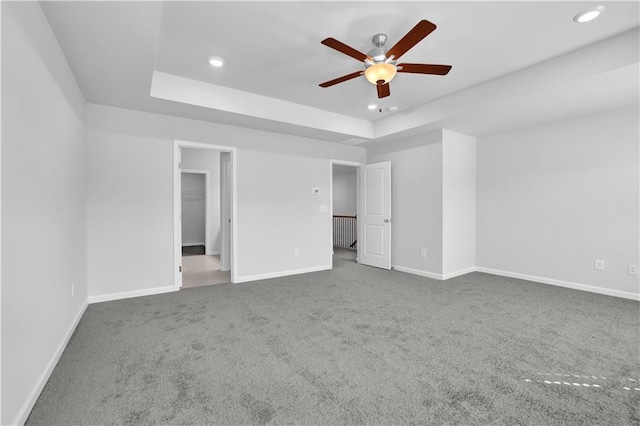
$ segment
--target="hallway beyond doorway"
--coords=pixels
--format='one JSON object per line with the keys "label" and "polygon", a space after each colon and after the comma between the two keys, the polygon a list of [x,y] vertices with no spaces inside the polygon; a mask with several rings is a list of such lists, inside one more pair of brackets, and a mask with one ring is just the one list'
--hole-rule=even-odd
{"label": "hallway beyond doorway", "polygon": [[347,263],[357,263],[357,251],[352,249],[343,248],[335,246],[333,248],[333,267],[340,267]]}

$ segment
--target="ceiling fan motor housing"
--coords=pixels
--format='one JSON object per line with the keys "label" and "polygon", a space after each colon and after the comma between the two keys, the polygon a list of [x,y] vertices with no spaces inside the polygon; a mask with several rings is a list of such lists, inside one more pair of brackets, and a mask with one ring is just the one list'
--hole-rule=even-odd
{"label": "ceiling fan motor housing", "polygon": [[366,54],[373,59],[373,63],[379,63],[383,62],[387,59],[386,55],[386,51],[387,50],[382,47],[378,48],[376,48],[371,50]]}

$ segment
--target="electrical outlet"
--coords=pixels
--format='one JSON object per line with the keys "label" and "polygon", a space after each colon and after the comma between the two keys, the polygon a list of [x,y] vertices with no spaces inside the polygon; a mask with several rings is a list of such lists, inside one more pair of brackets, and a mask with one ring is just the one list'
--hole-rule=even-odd
{"label": "electrical outlet", "polygon": [[75,294],[75,285],[72,281],[71,286],[71,297],[73,298]]}
{"label": "electrical outlet", "polygon": [[631,275],[635,275],[635,276],[639,275],[639,266],[637,265],[632,264],[628,264],[628,274]]}
{"label": "electrical outlet", "polygon": [[605,261],[602,259],[595,259],[594,262],[594,269],[599,270],[604,270],[605,268]]}
{"label": "electrical outlet", "polygon": [[426,258],[427,256],[427,251],[424,247],[422,250],[421,248],[421,257]]}
{"label": "electrical outlet", "polygon": [[299,256],[300,254],[300,249],[298,248],[294,248],[294,256]]}

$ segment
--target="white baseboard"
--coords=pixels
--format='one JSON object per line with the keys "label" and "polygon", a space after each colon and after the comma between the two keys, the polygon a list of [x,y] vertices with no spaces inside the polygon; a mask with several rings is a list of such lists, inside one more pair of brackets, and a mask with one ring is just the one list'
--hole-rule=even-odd
{"label": "white baseboard", "polygon": [[554,279],[512,272],[480,267],[471,267],[456,271],[444,274],[440,274],[396,265],[393,265],[392,268],[399,271],[443,281],[452,278],[470,273],[476,271],[485,273],[530,281],[594,293],[634,300],[640,301],[640,294],[635,293],[609,289],[589,285]]}
{"label": "white baseboard", "polygon": [[90,296],[88,299],[88,303],[90,304],[103,302],[136,297],[152,295],[177,291],[173,285],[169,286],[159,287],[154,288],[139,290],[107,294],[103,295]]}
{"label": "white baseboard", "polygon": [[476,271],[496,275],[526,280],[573,289],[595,293],[617,297],[640,301],[640,294],[629,292],[610,289],[583,284],[560,280],[506,271],[480,267],[475,267]]}
{"label": "white baseboard", "polygon": [[331,269],[331,265],[325,265],[321,266],[291,270],[282,271],[270,273],[261,274],[246,276],[235,277],[234,283],[239,283],[259,280],[266,279],[282,277],[287,276],[307,273],[314,272]]}
{"label": "white baseboard", "polygon": [[468,274],[469,273],[474,272],[478,269],[474,266],[466,268],[460,270],[442,274],[442,279],[445,280],[456,277]]}
{"label": "white baseboard", "polygon": [[182,243],[182,247],[202,246],[206,245],[205,244],[205,242],[195,242],[193,243]]}
{"label": "white baseboard", "polygon": [[209,251],[208,250],[204,253],[207,255],[220,255],[220,251],[219,250]]}
{"label": "white baseboard", "polygon": [[60,343],[53,354],[29,395],[12,424],[15,425],[23,425],[26,421],[29,415],[48,380],[64,351],[67,345],[86,309],[88,305],[87,301],[85,301],[80,310],[76,315]]}
{"label": "white baseboard", "polygon": [[420,270],[397,265],[392,265],[392,268],[399,271],[430,278],[443,281],[470,273],[476,271],[476,267],[470,267],[456,271],[451,272],[444,274],[437,273]]}
{"label": "white baseboard", "polygon": [[392,265],[392,269],[402,272],[434,279],[439,280],[443,280],[443,276],[442,274],[425,271],[398,265]]}

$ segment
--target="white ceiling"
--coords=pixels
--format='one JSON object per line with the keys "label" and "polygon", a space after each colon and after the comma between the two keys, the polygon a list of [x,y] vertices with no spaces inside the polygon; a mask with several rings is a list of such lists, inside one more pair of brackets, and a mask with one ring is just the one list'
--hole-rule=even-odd
{"label": "white ceiling", "polygon": [[[611,47],[624,50],[625,59],[594,72],[564,72],[576,64],[563,62],[559,56],[639,27],[639,2],[606,2],[607,10],[597,21],[578,25],[571,20],[574,14],[598,3],[577,1],[558,2],[261,2],[45,2],[43,8],[88,102],[168,114],[340,142],[353,143],[382,140],[440,122],[469,133],[485,133],[505,128],[504,120],[491,120],[493,107],[509,114],[524,110],[512,119],[525,124],[548,117],[548,105],[556,114],[570,116],[579,112],[637,104],[637,90],[630,95],[628,90],[637,87],[637,56],[637,37],[618,37]],[[439,28],[401,58],[405,62],[453,64],[453,70],[446,76],[399,74],[391,84],[391,96],[379,102],[384,107],[398,105],[399,113],[382,113],[366,110],[368,102],[377,102],[375,88],[362,77],[323,90],[317,84],[363,68],[360,62],[320,44],[320,40],[331,36],[363,52],[371,49],[370,37],[377,32],[388,33],[390,47],[421,19],[429,19]],[[478,113],[450,114],[444,120],[408,121],[405,117],[462,94],[471,94],[464,97],[466,112],[473,103]],[[522,77],[522,87],[531,86],[535,89],[493,106],[486,94],[472,96],[482,84],[508,82],[515,75]],[[208,65],[209,56],[222,56],[227,63],[219,70]],[[523,73],[529,66],[546,71],[539,76]],[[546,78],[557,90],[541,90]],[[156,85],[154,74],[170,83]],[[557,75],[549,74],[550,65],[558,65]],[[598,80],[596,89],[583,81]],[[197,93],[189,94],[189,87],[198,87]]]}

